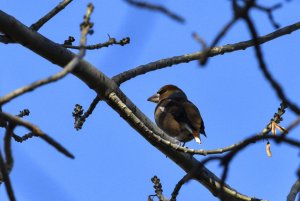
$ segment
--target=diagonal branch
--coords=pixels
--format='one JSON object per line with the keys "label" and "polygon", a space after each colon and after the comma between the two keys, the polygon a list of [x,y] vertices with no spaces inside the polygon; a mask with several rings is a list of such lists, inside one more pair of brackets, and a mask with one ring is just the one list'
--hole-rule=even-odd
{"label": "diagonal branch", "polygon": [[[150,143],[157,148],[169,158],[187,172],[191,171],[194,167],[199,165],[199,162],[190,154],[178,152],[161,143],[152,137],[154,133],[162,138],[171,142],[175,141],[166,135],[145,116],[118,87],[116,83],[85,60],[81,60],[72,73],[84,82],[92,89],[126,121],[131,126],[139,133]],[[53,42],[36,32],[34,32],[11,16],[10,16],[0,10],[0,31],[4,33],[16,41],[55,64],[63,68],[69,61],[73,59],[75,55],[68,50]],[[220,179],[203,166],[195,177],[195,179],[207,188],[213,195],[218,196],[218,193],[221,186]],[[254,198],[244,195],[235,190],[225,183],[224,186],[225,198],[232,201],[249,200],[254,199]]]}
{"label": "diagonal branch", "polygon": [[74,69],[79,62],[82,57],[83,57],[83,53],[81,52],[78,56],[74,57],[74,59],[70,61],[63,70],[56,74],[44,79],[40,80],[34,82],[29,85],[19,88],[9,93],[3,97],[0,98],[0,105],[2,105],[21,95],[22,95],[44,85],[51,83],[63,78],[64,77]]}
{"label": "diagonal branch", "polygon": [[259,45],[259,40],[257,32],[255,27],[252,21],[248,15],[245,15],[244,18],[245,22],[246,22],[253,39],[255,45],[254,46],[255,52],[259,65],[259,66],[263,73],[265,77],[269,82],[277,94],[277,95],[283,102],[287,104],[292,111],[298,115],[300,115],[300,108],[294,103],[289,100],[284,92],[282,88],[279,84],[272,76],[267,67],[266,63],[265,63],[261,48]]}
{"label": "diagonal branch", "polygon": [[[162,59],[143,65],[137,67],[119,74],[111,78],[119,85],[135,77],[149,72],[168,67],[170,67],[173,65],[179,64],[201,59],[204,55],[205,51],[198,52]],[[231,52],[240,50],[244,50],[255,45],[255,40],[248,40],[232,44],[225,45],[212,48],[211,50],[207,52],[207,57],[211,57]],[[258,37],[257,40],[257,44],[260,45],[280,37],[291,33],[300,29],[300,22],[298,22],[293,24],[277,30],[264,36]]]}
{"label": "diagonal branch", "polygon": [[162,13],[174,20],[178,21],[176,22],[184,23],[185,21],[186,20],[182,17],[176,14],[164,7],[160,5],[156,5],[145,2],[133,0],[124,0],[128,3],[134,6],[151,10],[157,11]]}
{"label": "diagonal branch", "polygon": [[37,31],[46,23],[57,14],[62,10],[70,3],[73,1],[71,0],[64,0],[62,1],[54,8],[48,13],[36,22],[30,26],[30,28],[36,31]]}
{"label": "diagonal branch", "polygon": [[291,188],[291,189],[287,197],[287,201],[295,201],[296,197],[300,190],[300,182],[298,178],[296,181]]}
{"label": "diagonal branch", "polygon": [[67,150],[61,145],[53,139],[47,135],[41,130],[36,126],[20,118],[9,114],[4,112],[0,112],[0,118],[1,118],[11,123],[16,125],[23,126],[32,132],[40,137],[55,148],[60,152],[67,156],[67,157],[74,158],[74,156]]}

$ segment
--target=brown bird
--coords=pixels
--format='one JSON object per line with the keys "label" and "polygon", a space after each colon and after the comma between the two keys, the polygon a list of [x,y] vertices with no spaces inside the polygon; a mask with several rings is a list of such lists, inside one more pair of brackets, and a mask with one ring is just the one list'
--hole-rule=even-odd
{"label": "brown bird", "polygon": [[166,85],[159,89],[157,93],[147,99],[152,102],[157,103],[154,114],[156,124],[166,133],[170,136],[184,143],[189,141],[194,138],[197,143],[201,144],[200,133],[206,136],[204,128],[204,123],[202,119],[199,111],[197,107],[193,103],[188,100],[186,95],[181,89],[176,86],[172,85]]}

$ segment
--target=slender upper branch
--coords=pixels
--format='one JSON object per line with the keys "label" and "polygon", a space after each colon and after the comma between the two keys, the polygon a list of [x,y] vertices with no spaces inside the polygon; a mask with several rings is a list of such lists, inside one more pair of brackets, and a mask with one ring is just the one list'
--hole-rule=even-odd
{"label": "slender upper branch", "polygon": [[[201,59],[204,55],[206,53],[206,56],[211,57],[222,54],[240,50],[244,50],[255,45],[255,40],[249,40],[231,44],[225,45],[212,48],[207,53],[205,51],[201,51],[189,54],[186,54],[158,60],[144,65],[139,66],[130,70],[124,72],[117,75],[112,78],[118,85],[131,79],[135,77],[149,72],[167,67],[171,67],[173,65],[179,64]],[[275,39],[282,36],[289,34],[299,29],[300,29],[300,22],[298,22],[293,24],[277,30],[264,36],[258,37],[257,40],[258,44],[262,44]]]}
{"label": "slender upper branch", "polygon": [[62,10],[70,3],[73,1],[71,0],[64,0],[61,2],[54,8],[48,13],[40,19],[29,27],[36,31],[37,31],[46,23],[57,14]]}

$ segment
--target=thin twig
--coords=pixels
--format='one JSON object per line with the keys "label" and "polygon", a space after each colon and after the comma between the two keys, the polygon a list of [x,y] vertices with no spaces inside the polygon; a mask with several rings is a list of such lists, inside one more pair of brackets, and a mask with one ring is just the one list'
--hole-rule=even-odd
{"label": "thin twig", "polygon": [[289,131],[293,129],[300,124],[300,116],[298,116],[298,118],[292,122],[289,126],[286,127],[286,130]]}
{"label": "thin twig", "polygon": [[[99,49],[101,48],[110,46],[115,44],[123,46],[130,43],[130,38],[128,37],[126,37],[118,41],[114,38],[110,38],[109,36],[109,40],[107,42],[95,44],[96,45],[88,45],[83,47],[87,50],[92,50]],[[80,46],[76,46],[70,45],[62,44],[63,47],[73,49],[80,49]]]}
{"label": "thin twig", "polygon": [[[98,95],[97,95],[92,102],[89,107],[87,111],[81,116],[82,115],[77,116],[73,114],[74,118],[75,116],[75,121],[74,126],[76,130],[77,130],[81,129],[86,120],[92,113],[101,99]],[[76,109],[76,105],[75,107],[74,111]],[[79,118],[76,118],[77,117]]]}
{"label": "thin twig", "polygon": [[84,56],[84,52],[80,51],[80,53],[71,60],[66,66],[63,70],[56,74],[44,79],[40,80],[34,82],[29,85],[22,87],[13,91],[6,95],[1,98],[0,99],[0,105],[2,105],[23,94],[34,90],[37,88],[42,86],[56,81],[63,78],[64,77],[74,69],[80,61],[83,56]]}
{"label": "thin twig", "polygon": [[195,32],[194,33],[193,31],[192,36],[202,47],[202,51],[203,50],[207,49],[207,45],[204,39],[201,37]]}
{"label": "thin twig", "polygon": [[160,201],[167,201],[167,199],[163,196],[163,192],[162,185],[159,178],[156,176],[155,176],[151,178],[151,180],[154,185],[155,193],[157,197],[159,200]]}
{"label": "thin twig", "polygon": [[[171,197],[170,201],[176,201],[178,195],[180,190],[184,184],[188,182],[189,180],[193,178],[194,175],[199,168],[197,167],[195,168],[184,176],[176,185],[172,193],[171,192]],[[201,165],[202,167],[202,164]]]}
{"label": "thin twig", "polygon": [[25,109],[21,111],[20,112],[17,116],[23,118],[21,117],[27,116],[31,113],[30,112],[28,109]]}
{"label": "thin twig", "polygon": [[258,9],[259,10],[266,12],[271,23],[275,29],[279,28],[280,26],[277,22],[276,23],[273,15],[273,11],[282,7],[282,3],[278,3],[276,4],[271,7],[266,7],[256,4],[255,3],[253,7]]}
{"label": "thin twig", "polygon": [[8,171],[7,173],[6,165],[3,158],[1,148],[0,151],[0,169],[2,174],[5,187],[10,201],[14,201],[16,200],[15,197],[12,186],[10,181]]}
{"label": "thin twig", "polygon": [[20,118],[9,114],[4,112],[0,112],[0,118],[2,118],[11,123],[19,126],[23,126],[32,132],[40,137],[55,148],[60,152],[67,156],[67,157],[74,158],[74,157],[70,152],[57,142],[53,139],[47,135],[41,130],[36,126]]}
{"label": "thin twig", "polygon": [[209,48],[205,49],[204,49],[203,53],[204,51],[202,58],[199,60],[201,65],[205,65],[207,62],[208,61],[209,53],[219,42],[225,35],[228,31],[234,24],[237,20],[237,18],[234,18],[230,20],[222,29],[215,38],[213,42],[212,43]]}
{"label": "thin twig", "polygon": [[186,20],[182,17],[176,14],[164,7],[160,5],[156,5],[145,2],[133,0],[124,0],[128,3],[134,6],[140,7],[141,8],[145,8],[151,10],[158,11],[166,15],[174,20],[178,21],[176,22],[184,23],[185,21]]}
{"label": "thin twig", "polygon": [[21,137],[17,135],[16,135],[14,132],[12,136],[15,141],[21,143],[29,139],[29,138],[36,137],[40,137],[36,134],[31,132],[29,133],[28,133],[22,136]]}
{"label": "thin twig", "polygon": [[40,19],[35,23],[30,26],[30,28],[36,31],[37,31],[46,23],[58,13],[65,8],[68,4],[72,2],[72,0],[64,0],[61,2],[54,8],[48,13]]}

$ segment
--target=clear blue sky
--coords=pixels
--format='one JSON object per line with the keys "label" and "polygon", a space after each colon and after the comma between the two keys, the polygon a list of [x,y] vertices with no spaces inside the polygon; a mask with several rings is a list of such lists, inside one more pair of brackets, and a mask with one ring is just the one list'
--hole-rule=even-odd
{"label": "clear blue sky", "polygon": [[[175,164],[147,142],[109,107],[103,102],[99,104],[93,114],[78,133],[73,127],[73,119],[71,114],[76,103],[87,107],[96,94],[74,76],[70,75],[61,81],[45,86],[14,100],[3,107],[4,111],[14,114],[27,107],[32,112],[26,119],[38,125],[44,131],[60,142],[76,156],[75,161],[66,158],[40,139],[31,139],[21,144],[14,142],[12,146],[15,162],[11,177],[17,199],[24,201],[41,200],[46,201],[61,200],[65,201],[102,200],[112,201],[119,200],[130,200],[135,201],[146,200],[148,195],[155,193],[150,178],[156,174],[161,180],[165,195],[169,196],[178,180],[182,178],[184,172]],[[200,109],[206,125],[207,137],[200,146],[194,142],[188,143],[188,147],[210,149],[228,146],[262,130],[277,110],[280,101],[260,72],[254,54],[253,47],[243,51],[235,52],[212,58],[204,68],[200,68],[197,62],[182,64],[140,76],[123,84],[121,88],[142,111],[153,120],[153,112],[155,105],[145,100],[165,84],[174,84],[182,88],[188,96]],[[116,46],[87,52],[86,59],[110,77],[133,67],[164,58],[198,51],[200,47],[190,34],[195,31],[210,44],[217,32],[231,19],[230,1],[193,0],[185,1],[150,1],[156,3],[161,3],[186,19],[186,23],[182,25],[159,13],[135,8],[122,1],[109,1],[97,0],[92,18],[95,33],[88,38],[88,44],[107,41],[107,34],[118,39],[129,36],[132,42],[124,47]],[[296,171],[299,165],[299,151],[287,146],[272,144],[273,158],[267,158],[265,151],[265,142],[260,142],[246,149],[235,158],[231,166],[227,183],[242,193],[273,201],[284,200],[291,186],[296,181]],[[0,72],[0,96],[34,81],[56,73],[61,69],[19,45],[13,44],[8,45],[0,44],[1,65]],[[262,46],[267,64],[274,76],[284,88],[289,98],[295,101],[300,100],[299,89],[300,76],[299,61],[300,31],[270,42]],[[79,38],[79,25],[85,12],[88,1],[81,0],[73,2],[40,30],[41,34],[58,43],[62,43],[69,35]],[[29,26],[56,5],[60,1],[15,1],[1,0],[0,5],[1,9]],[[183,187],[178,199],[193,201],[205,200],[210,201],[217,200],[207,189],[192,180]],[[299,2],[284,3],[284,8],[274,12],[275,18],[283,27],[299,21]],[[251,39],[244,23],[238,22],[220,43],[220,45]],[[253,14],[260,36],[274,31],[265,13],[254,11]],[[219,176],[222,170],[218,163],[209,163],[208,168]],[[288,111],[281,126],[286,126],[297,117]],[[0,187],[0,200],[8,200],[3,186]],[[288,134],[295,138],[299,138],[299,128]],[[26,133],[25,129],[17,129],[19,135]],[[269,6],[281,1],[267,1]]]}

